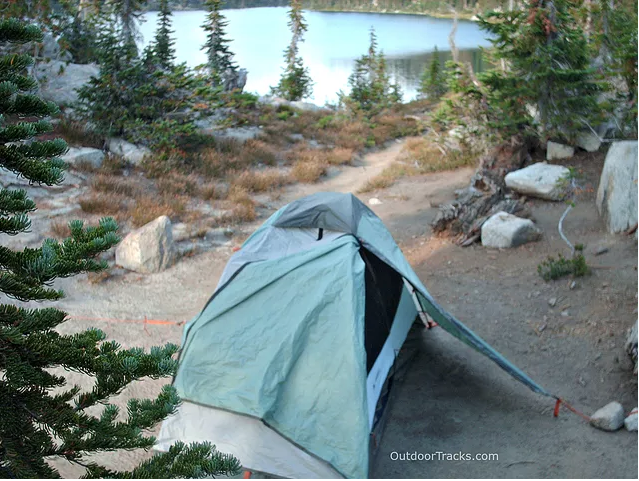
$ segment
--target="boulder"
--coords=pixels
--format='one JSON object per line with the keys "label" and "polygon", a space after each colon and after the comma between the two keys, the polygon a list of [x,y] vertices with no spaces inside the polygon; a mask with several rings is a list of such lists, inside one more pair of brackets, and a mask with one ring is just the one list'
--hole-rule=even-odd
{"label": "boulder", "polygon": [[624,423],[625,428],[629,431],[638,431],[638,412],[637,414],[638,409],[636,406],[632,412],[631,410],[631,414],[625,418]]}
{"label": "boulder", "polygon": [[146,156],[151,154],[151,150],[143,146],[138,146],[119,138],[109,138],[107,141],[107,147],[110,152],[123,158],[128,162],[134,165],[139,165]]}
{"label": "boulder", "polygon": [[549,164],[543,162],[531,165],[523,169],[517,170],[506,175],[504,179],[507,187],[519,193],[533,196],[548,200],[560,200],[564,198],[566,194],[566,180],[570,173],[569,169],[562,166]]}
{"label": "boulder", "polygon": [[105,156],[104,152],[100,149],[84,147],[76,148],[71,147],[66,154],[62,156],[62,160],[71,165],[76,166],[79,164],[90,164],[92,167],[97,168],[101,167]]}
{"label": "boulder", "polygon": [[546,158],[548,160],[564,159],[571,158],[574,154],[574,147],[562,144],[556,142],[548,141],[547,145]]}
{"label": "boulder", "polygon": [[637,373],[638,335],[638,325],[636,321],[633,327],[629,331],[627,339],[625,345],[625,349],[627,353],[630,357],[634,365],[634,372]]}
{"label": "boulder", "polygon": [[116,248],[115,261],[118,266],[140,273],[152,273],[161,271],[169,266],[174,256],[174,251],[171,222],[167,216],[161,216],[140,228],[128,234]]}
{"label": "boulder", "polygon": [[590,419],[590,424],[599,429],[606,431],[615,431],[619,429],[623,426],[625,417],[623,408],[621,404],[617,402],[611,402],[594,413]]}
{"label": "boulder", "polygon": [[589,130],[588,131],[584,131],[578,134],[576,140],[576,145],[584,150],[588,152],[594,152],[598,151],[600,147],[602,142],[600,137],[595,133]]}
{"label": "boulder", "polygon": [[67,105],[75,103],[78,99],[77,89],[84,86],[93,77],[99,75],[99,67],[94,64],[78,64],[68,63],[58,60],[54,60],[47,62],[42,62],[38,63],[34,71],[36,77],[40,83],[40,94],[43,99],[52,101],[59,105]]}
{"label": "boulder", "polygon": [[241,69],[233,70],[229,69],[222,74],[222,87],[225,92],[236,90],[242,91],[246,85],[248,72],[246,69]]}
{"label": "boulder", "polygon": [[289,106],[296,109],[306,111],[316,111],[325,110],[325,108],[309,102],[299,101],[289,101],[281,97],[265,96],[258,97],[258,102],[263,104],[270,105],[274,107],[279,107],[284,105]]}
{"label": "boulder", "polygon": [[481,227],[481,241],[483,246],[497,248],[506,248],[515,247],[528,242],[539,240],[542,234],[532,221],[528,219],[523,219],[505,212],[501,211],[490,217]]}
{"label": "boulder", "polygon": [[621,141],[613,143],[607,153],[599,184],[596,201],[598,210],[611,233],[617,233],[625,230],[637,224],[638,210],[637,182],[638,174],[638,141]]}
{"label": "boulder", "polygon": [[212,132],[211,133],[215,138],[220,139],[229,139],[234,140],[242,144],[249,140],[254,139],[258,137],[262,134],[262,128],[255,126],[248,126],[244,127],[239,127],[229,128]]}

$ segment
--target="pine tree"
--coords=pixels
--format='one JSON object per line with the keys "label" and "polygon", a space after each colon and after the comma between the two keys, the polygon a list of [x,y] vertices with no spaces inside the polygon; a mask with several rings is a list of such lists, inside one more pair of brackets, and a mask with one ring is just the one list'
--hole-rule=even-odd
{"label": "pine tree", "polygon": [[207,32],[207,39],[202,48],[206,51],[207,59],[207,66],[212,76],[217,78],[218,81],[226,71],[230,71],[235,72],[238,67],[233,61],[234,54],[229,49],[229,41],[226,37],[225,29],[228,23],[221,12],[222,0],[205,0],[204,5],[208,11],[205,24],[201,27]]}
{"label": "pine tree", "polygon": [[421,78],[420,87],[419,92],[424,95],[433,100],[438,100],[447,92],[446,76],[441,66],[439,52],[436,46],[435,47],[431,59],[430,64],[425,68]]}
{"label": "pine tree", "polygon": [[271,93],[284,98],[290,101],[297,101],[311,96],[313,83],[309,73],[308,68],[304,66],[302,57],[299,54],[299,45],[303,40],[303,35],[307,30],[307,25],[304,20],[302,13],[302,0],[291,0],[290,5],[288,25],[292,33],[291,41],[284,53],[285,65],[281,78],[277,86],[271,89]]}
{"label": "pine tree", "polygon": [[174,32],[170,29],[172,24],[171,17],[171,12],[168,0],[160,0],[158,20],[158,27],[156,33],[153,52],[159,66],[168,70],[174,65],[175,57],[174,41],[171,36]]}
{"label": "pine tree", "polygon": [[391,84],[387,69],[387,63],[382,51],[378,51],[378,44],[375,30],[371,28],[368,52],[355,61],[354,71],[349,77],[348,82],[350,89],[348,96],[341,93],[340,100],[342,104],[351,110],[363,111],[370,117],[395,104],[401,102],[402,96],[399,86],[395,84]]}
{"label": "pine tree", "polygon": [[[71,237],[59,242],[47,238],[41,247],[15,251],[0,245],[0,292],[15,302],[0,305],[0,474],[2,478],[56,478],[61,476],[46,460],[58,457],[84,468],[88,478],[195,478],[238,472],[238,460],[219,453],[206,443],[192,445],[176,444],[168,453],[157,455],[131,471],[112,471],[84,457],[97,452],[150,448],[155,438],[143,434],[176,409],[179,400],[173,387],[166,386],[156,399],[129,400],[126,414],[120,418],[117,407],[107,401],[136,379],[168,377],[175,372],[177,345],[155,347],[148,353],[136,348],[124,349],[115,341],[106,341],[103,331],[92,329],[72,335],[60,334],[55,328],[66,320],[66,314],[54,308],[28,309],[18,303],[30,301],[54,301],[63,297],[63,292],[50,287],[55,279],[103,269],[106,264],[93,259],[118,242],[116,221],[107,217],[94,227],[85,227],[81,221],[70,222]],[[38,140],[38,136],[52,130],[45,118],[57,112],[56,106],[33,95],[37,83],[25,73],[34,60],[24,54],[8,54],[0,57],[0,167],[37,184],[56,185],[63,180],[64,162],[58,157],[68,149],[63,140]],[[29,213],[36,209],[24,190],[4,189],[0,189],[0,232],[14,236],[29,229]],[[0,21],[0,44],[22,44],[43,39],[39,28],[10,19]],[[94,380],[90,390],[67,386],[63,370],[81,372]]]}
{"label": "pine tree", "polygon": [[479,76],[487,91],[487,101],[497,128],[509,128],[517,130],[530,121],[527,111],[528,106],[534,107],[538,113],[537,127],[543,140],[553,137],[570,139],[579,131],[597,120],[601,112],[596,100],[600,87],[595,81],[594,69],[590,68],[591,52],[582,27],[577,23],[570,0],[529,0],[523,9],[505,12],[492,12],[480,18],[480,27],[491,34],[495,60],[505,60],[507,68],[491,70]]}
{"label": "pine tree", "polygon": [[140,17],[142,8],[146,5],[147,0],[111,0],[106,4],[107,10],[111,10],[117,19],[120,25],[121,39],[123,44],[126,48],[127,53],[127,57],[132,58],[138,55],[137,41],[139,36],[138,28],[136,23]]}

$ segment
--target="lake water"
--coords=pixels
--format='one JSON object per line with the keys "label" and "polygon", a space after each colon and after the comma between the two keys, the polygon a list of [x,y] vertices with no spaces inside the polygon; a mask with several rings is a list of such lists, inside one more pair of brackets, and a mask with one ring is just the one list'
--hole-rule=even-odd
{"label": "lake water", "polygon": [[[340,90],[348,91],[347,82],[356,58],[367,52],[370,27],[375,28],[379,44],[387,58],[391,76],[402,87],[405,101],[414,98],[421,74],[436,46],[440,52],[442,63],[451,56],[448,38],[453,20],[432,18],[425,16],[363,13],[319,12],[306,11],[304,15],[309,27],[300,51],[315,83],[313,97],[309,100],[318,104],[335,103]],[[230,47],[239,66],[248,70],[248,79],[245,91],[268,94],[270,87],[277,84],[283,64],[283,51],[291,40],[287,24],[287,9],[283,7],[232,9],[222,11],[228,20],[227,36],[231,41]],[[200,48],[205,43],[205,33],[201,26],[206,15],[205,11],[183,11],[172,14],[177,60],[195,66],[206,62],[205,54]],[[461,60],[471,61],[476,71],[483,69],[479,46],[489,46],[487,38],[474,22],[460,20],[455,38]],[[156,27],[157,12],[147,12],[140,28],[144,46],[153,37]]]}

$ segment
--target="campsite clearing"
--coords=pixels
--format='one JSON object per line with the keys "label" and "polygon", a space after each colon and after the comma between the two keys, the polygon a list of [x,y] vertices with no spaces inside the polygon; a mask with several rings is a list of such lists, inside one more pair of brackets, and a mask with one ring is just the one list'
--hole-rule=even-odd
{"label": "campsite clearing", "polygon": [[[428,224],[435,217],[437,204],[453,199],[454,191],[467,185],[471,169],[401,179],[389,189],[359,196],[365,201],[374,196],[383,202],[372,207],[388,227],[414,269],[436,300],[548,390],[558,394],[588,414],[615,399],[628,410],[637,405],[637,382],[623,350],[626,330],[637,317],[637,244],[632,236],[608,236],[594,206],[594,194],[586,188],[563,226],[570,239],[591,246],[606,241],[610,251],[586,259],[594,267],[590,276],[578,279],[573,290],[568,279],[545,283],[537,273],[537,265],[548,256],[566,251],[556,229],[565,204],[530,200],[535,220],[545,233],[541,241],[509,250],[490,250],[477,246],[462,249],[446,239],[432,237]],[[637,433],[598,431],[564,409],[556,420],[552,415],[553,401],[534,394],[471,349],[437,329],[421,331],[416,355],[401,383],[397,383],[385,430],[370,477],[635,477],[637,472]],[[214,289],[232,250],[229,246],[188,258],[160,273],[145,276],[131,273],[92,286],[81,277],[60,281],[68,297],[58,304],[76,318],[62,325],[66,333],[97,326],[126,347],[180,341],[183,326],[176,324],[147,324],[127,321],[153,319],[187,321],[199,312]],[[487,461],[393,461],[394,454],[407,453],[496,453],[500,458]],[[584,181],[596,189],[604,154],[580,154],[569,164],[583,171]],[[157,392],[163,382],[147,381],[135,383],[115,400],[122,407],[128,398],[149,396]],[[135,452],[100,454],[105,465],[122,468],[149,454]],[[292,186],[272,203],[275,208],[308,193]],[[340,185],[340,190],[354,192],[370,173],[363,170],[353,177],[353,184]],[[64,476],[77,476],[80,472],[58,464]],[[329,183],[312,186],[316,191],[337,188]],[[69,374],[70,382],[83,383],[81,374]],[[549,306],[548,299],[557,298],[555,307]],[[245,228],[250,233],[256,224]]]}

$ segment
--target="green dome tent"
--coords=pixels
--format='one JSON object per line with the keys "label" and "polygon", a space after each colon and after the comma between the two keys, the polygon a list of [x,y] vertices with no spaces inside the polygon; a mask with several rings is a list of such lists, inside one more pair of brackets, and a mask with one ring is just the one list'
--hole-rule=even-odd
{"label": "green dome tent", "polygon": [[164,421],[155,449],[166,450],[175,442],[211,441],[222,452],[234,454],[246,469],[290,478],[366,478],[368,473],[369,437],[375,421],[375,412],[381,389],[418,312],[425,312],[446,331],[493,360],[502,368],[536,392],[551,395],[440,306],[433,299],[414,272],[380,219],[352,194],[320,193],[293,202],[273,214],[230,259],[216,290],[202,312],[185,327],[178,371],[173,383],[184,401],[176,413]]}

